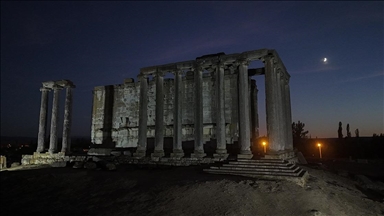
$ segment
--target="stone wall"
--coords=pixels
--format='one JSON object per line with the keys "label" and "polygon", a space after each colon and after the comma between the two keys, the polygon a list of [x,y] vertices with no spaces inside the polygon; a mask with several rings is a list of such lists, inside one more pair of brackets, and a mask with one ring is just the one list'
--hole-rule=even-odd
{"label": "stone wall", "polygon": [[[123,83],[125,84],[95,87],[93,93],[93,104],[91,134],[91,139],[93,144],[112,144],[108,147],[117,148],[122,148],[137,147],[138,136],[140,83],[136,82]],[[224,85],[225,93],[225,112],[226,134],[227,143],[230,144],[238,140],[238,113],[237,74],[228,72],[225,75]],[[195,97],[194,78],[192,72],[187,72],[183,78],[182,93],[182,141],[189,141],[194,140],[194,103]],[[203,134],[205,142],[215,138],[215,124],[216,120],[215,111],[216,104],[215,89],[215,80],[210,73],[203,73],[203,121],[204,125]],[[173,137],[173,127],[174,79],[164,79],[164,137]],[[155,80],[150,80],[148,84],[148,110],[147,114],[148,118],[147,122],[148,126],[147,135],[148,138],[154,138],[155,134],[156,102],[156,89]]]}

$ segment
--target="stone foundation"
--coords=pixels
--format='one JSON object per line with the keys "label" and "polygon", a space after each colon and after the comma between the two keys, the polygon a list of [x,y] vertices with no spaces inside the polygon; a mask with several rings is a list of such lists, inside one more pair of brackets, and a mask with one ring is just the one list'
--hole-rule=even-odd
{"label": "stone foundation", "polygon": [[89,160],[97,161],[102,160],[112,161],[116,164],[128,164],[157,165],[182,166],[198,165],[205,164],[209,164],[225,160],[225,158],[181,158],[175,157],[171,158],[149,157],[145,157],[141,158],[137,157],[133,157],[129,155],[125,155],[113,156],[114,155],[106,156],[95,156],[91,155],[77,156],[67,156],[63,153],[52,154],[48,153],[38,153],[36,152],[32,155],[23,155],[21,161],[22,165],[50,165],[56,167],[62,167],[66,166],[67,162],[83,162]]}
{"label": "stone foundation", "polygon": [[284,150],[286,151],[272,152],[268,152],[264,157],[264,159],[280,159],[288,161],[290,163],[298,163],[298,159],[295,152],[292,150]]}

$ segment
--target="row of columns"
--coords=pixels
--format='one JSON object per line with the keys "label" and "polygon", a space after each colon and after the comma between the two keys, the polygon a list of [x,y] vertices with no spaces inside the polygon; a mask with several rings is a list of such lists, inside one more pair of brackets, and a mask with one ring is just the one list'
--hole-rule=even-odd
{"label": "row of columns", "polygon": [[[238,62],[239,113],[240,147],[241,145],[240,157],[248,158],[252,157],[250,146],[250,97],[248,87],[248,61],[245,59]],[[215,70],[216,102],[216,126],[217,148],[215,157],[227,157],[225,128],[224,83],[224,69],[225,65],[218,60],[217,64],[212,66]],[[196,62],[193,69],[194,73],[195,89],[194,140],[194,151],[191,156],[199,158],[206,156],[203,147],[204,142],[203,137],[203,66],[198,62]],[[157,157],[164,157],[164,122],[163,118],[164,114],[164,91],[163,87],[164,75],[164,71],[157,71],[152,74],[155,78],[156,82],[156,112],[155,139],[155,152],[150,156]],[[182,88],[182,69],[177,69],[171,73],[175,74],[174,85],[175,89],[174,104],[174,127],[173,152],[170,157],[183,157],[184,153],[182,149]],[[148,83],[146,74],[141,73],[138,77],[140,81],[140,89],[139,132],[139,137],[137,150],[135,154],[136,157],[144,157],[146,153],[147,141],[147,105]]]}
{"label": "row of columns", "polygon": [[38,141],[37,148],[36,152],[43,152],[45,149],[45,137],[47,121],[48,111],[48,97],[49,91],[53,90],[53,101],[51,114],[50,135],[49,144],[49,148],[48,152],[53,153],[57,152],[58,142],[58,136],[57,127],[59,120],[59,96],[60,91],[64,88],[66,89],[66,94],[64,115],[63,128],[62,147],[61,152],[68,153],[70,150],[71,139],[70,138],[71,129],[72,109],[72,90],[75,86],[69,81],[59,81],[55,82],[51,81],[43,83],[43,87],[39,90],[42,92],[41,98],[41,102],[39,124]]}
{"label": "row of columns", "polygon": [[269,153],[272,154],[287,150],[293,150],[292,131],[291,124],[292,120],[291,113],[290,94],[289,81],[289,75],[281,68],[277,67],[275,58],[271,56],[264,57],[265,67],[265,77],[266,99],[267,121],[267,127],[269,143]]}

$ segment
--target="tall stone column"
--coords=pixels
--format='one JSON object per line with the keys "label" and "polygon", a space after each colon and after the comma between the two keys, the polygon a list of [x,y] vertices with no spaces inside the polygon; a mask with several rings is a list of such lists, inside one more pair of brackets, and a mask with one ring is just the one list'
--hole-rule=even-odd
{"label": "tall stone column", "polygon": [[286,93],[285,102],[286,110],[287,122],[286,120],[287,126],[287,138],[286,149],[291,150],[293,149],[293,145],[292,128],[292,120],[291,109],[290,90],[289,82],[289,78],[288,76],[285,80],[285,95]]}
{"label": "tall stone column", "polygon": [[239,138],[240,146],[240,153],[237,158],[251,158],[253,157],[252,153],[250,149],[250,127],[249,120],[250,122],[249,113],[250,115],[249,106],[249,101],[248,76],[248,64],[249,62],[245,59],[239,60],[238,72],[239,74],[239,86],[238,84],[239,92],[238,90],[239,96],[239,112],[240,140]]}
{"label": "tall stone column", "polygon": [[258,96],[257,98],[258,91],[257,87],[256,80],[252,80],[252,84],[251,101],[252,117],[251,115],[252,121],[252,132],[254,140],[256,140],[259,136],[259,128],[258,109]]}
{"label": "tall stone column", "polygon": [[280,131],[279,123],[280,125],[279,118],[279,113],[278,115],[279,108],[278,108],[280,104],[278,98],[278,94],[279,88],[277,82],[276,83],[277,78],[277,74],[274,62],[274,58],[270,56],[264,57],[265,65],[265,84],[266,102],[267,124],[267,129],[269,142],[268,143],[268,153],[274,153],[284,149],[282,148],[283,144],[279,141],[279,129]]}
{"label": "tall stone column", "polygon": [[140,89],[139,110],[139,119],[138,144],[136,152],[134,154],[135,157],[145,157],[146,153],[147,143],[147,118],[148,118],[147,114],[148,94],[148,86],[147,75],[143,74],[138,74],[138,78],[140,81]]}
{"label": "tall stone column", "polygon": [[164,85],[163,87],[164,79],[164,73],[159,71],[155,73],[156,85],[156,102],[155,131],[155,149],[153,154],[150,155],[153,157],[163,157],[164,155]]}
{"label": "tall stone column", "polygon": [[184,153],[182,147],[182,94],[182,71],[178,69],[174,72],[175,77],[174,82],[174,111],[173,120],[174,124],[173,141],[173,153],[171,153],[171,157],[180,158],[184,156]]}
{"label": "tall stone column", "polygon": [[190,155],[192,156],[190,157],[196,157],[200,158],[205,156],[203,145],[203,87],[202,83],[203,83],[202,73],[203,67],[202,69],[201,65],[196,64],[194,71],[195,94],[195,103],[194,124],[194,139],[195,137],[194,143],[194,153]]}
{"label": "tall stone column", "polygon": [[225,109],[224,102],[225,98],[224,85],[224,66],[221,62],[217,64],[216,71],[216,77],[215,81],[216,89],[216,131],[217,145],[216,154],[214,154],[214,157],[225,158],[228,156],[226,148],[226,142],[225,121]]}
{"label": "tall stone column", "polygon": [[281,69],[277,69],[277,76],[278,94],[278,104],[277,104],[279,119],[279,131],[278,129],[279,135],[279,143],[281,143],[280,151],[281,150],[285,150],[285,146],[287,141],[287,131],[286,126],[287,118],[286,120],[285,100],[285,85],[282,80],[284,76],[283,72]]}
{"label": "tall stone column", "polygon": [[62,88],[58,86],[54,86],[53,89],[54,93],[53,98],[52,113],[50,131],[50,138],[49,153],[55,153],[57,150],[57,139],[58,141],[57,132],[57,124],[59,120],[58,118],[59,110],[59,92]]}
{"label": "tall stone column", "polygon": [[41,93],[42,91],[41,100],[40,114],[39,123],[38,142],[38,144],[36,152],[43,152],[44,150],[45,137],[47,120],[47,112],[48,106],[47,108],[48,102],[48,92],[51,90],[47,88],[42,87],[44,88],[40,88]]}
{"label": "tall stone column", "polygon": [[70,152],[71,140],[70,135],[71,131],[72,113],[72,91],[73,86],[66,86],[66,91],[65,108],[64,115],[63,130],[62,147],[61,152],[68,153]]}

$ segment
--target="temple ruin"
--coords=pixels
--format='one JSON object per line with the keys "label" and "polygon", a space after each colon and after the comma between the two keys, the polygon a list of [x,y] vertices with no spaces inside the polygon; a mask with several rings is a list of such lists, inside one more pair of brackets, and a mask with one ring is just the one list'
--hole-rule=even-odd
{"label": "temple ruin", "polygon": [[[96,146],[112,148],[137,148],[133,156],[140,159],[148,154],[147,144],[148,138],[154,138],[154,150],[148,156],[155,158],[164,158],[164,138],[173,138],[173,148],[170,158],[180,158],[185,156],[182,142],[187,141],[194,141],[194,150],[190,158],[205,158],[204,145],[209,140],[216,140],[216,158],[226,158],[228,154],[226,146],[237,142],[241,148],[237,158],[252,158],[251,141],[258,137],[257,87],[255,80],[250,80],[252,75],[265,75],[265,82],[268,147],[266,158],[286,158],[292,156],[293,147],[292,143],[290,94],[289,83],[290,76],[275,50],[263,49],[228,55],[221,53],[199,57],[194,60],[141,68],[137,83],[132,79],[125,80],[124,84],[116,85],[95,87],[93,94],[93,106],[91,136],[92,142]],[[249,69],[248,66],[251,61],[263,61],[264,68]],[[173,78],[164,78],[168,73],[173,74]]]}
{"label": "temple ruin", "polygon": [[71,129],[72,103],[72,89],[76,87],[71,81],[67,80],[60,80],[58,81],[51,81],[43,82],[40,91],[42,92],[41,99],[40,115],[39,122],[38,143],[36,152],[43,152],[45,149],[45,136],[47,123],[48,107],[48,97],[49,91],[53,90],[53,101],[51,114],[50,135],[49,144],[49,148],[48,152],[52,154],[58,152],[58,134],[57,127],[59,120],[59,94],[62,89],[66,88],[66,96],[65,103],[64,118],[62,138],[62,147],[61,152],[65,153],[69,153],[70,149],[71,141],[70,135]]}

